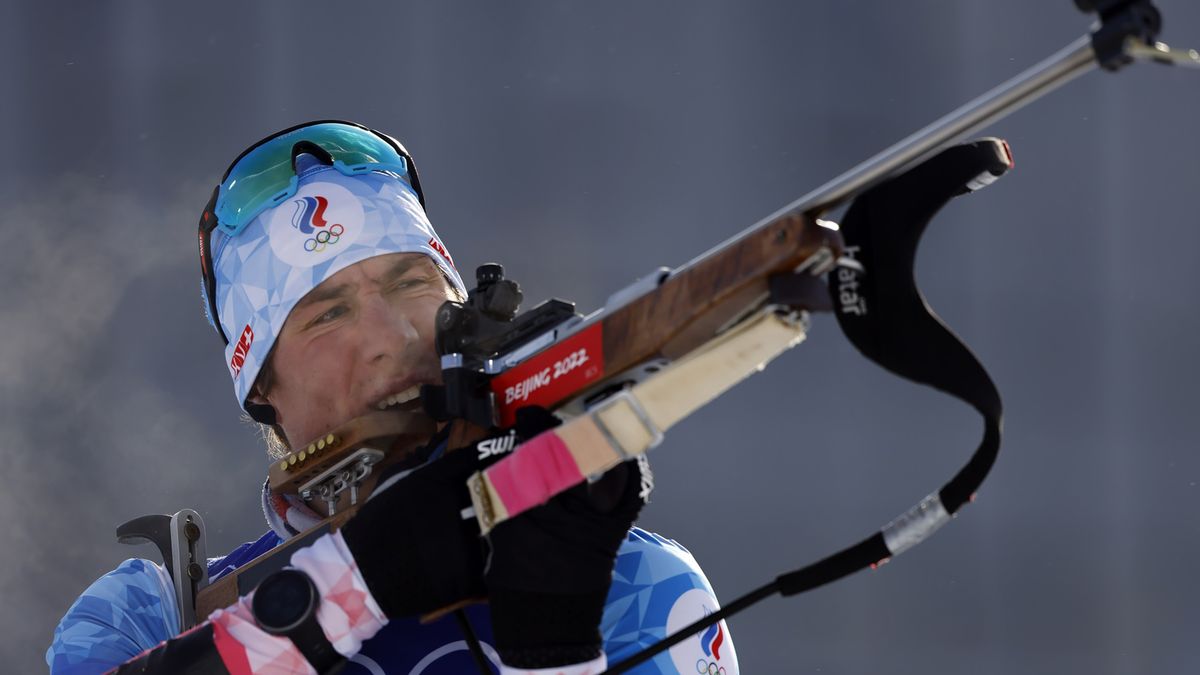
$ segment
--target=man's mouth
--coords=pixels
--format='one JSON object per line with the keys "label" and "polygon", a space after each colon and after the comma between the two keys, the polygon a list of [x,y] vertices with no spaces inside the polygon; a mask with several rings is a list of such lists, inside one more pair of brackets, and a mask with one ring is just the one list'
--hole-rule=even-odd
{"label": "man's mouth", "polygon": [[395,409],[412,410],[421,406],[420,395],[420,384],[416,384],[400,392],[386,397],[375,404],[375,407],[379,410]]}

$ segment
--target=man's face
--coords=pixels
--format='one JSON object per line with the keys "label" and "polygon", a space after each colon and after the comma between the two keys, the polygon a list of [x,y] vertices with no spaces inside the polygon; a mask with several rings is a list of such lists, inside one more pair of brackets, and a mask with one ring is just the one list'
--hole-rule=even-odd
{"label": "man's face", "polygon": [[453,296],[451,288],[432,260],[421,253],[398,253],[373,257],[343,269],[309,292],[291,311],[274,346],[271,359],[273,379],[269,390],[261,395],[261,401],[273,406],[290,447],[297,447],[352,419],[380,408],[379,404],[398,394],[415,393],[420,383],[441,383],[440,363],[434,347],[436,309]]}

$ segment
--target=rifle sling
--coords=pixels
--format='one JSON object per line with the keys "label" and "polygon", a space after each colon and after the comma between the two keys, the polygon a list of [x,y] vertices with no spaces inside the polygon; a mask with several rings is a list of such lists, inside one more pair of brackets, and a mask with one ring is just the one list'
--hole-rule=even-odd
{"label": "rifle sling", "polygon": [[949,482],[877,532],[859,542],[807,566],[782,575],[606,670],[603,675],[624,673],[706,628],[777,592],[786,597],[822,586],[868,567],[873,568],[930,536],[973,497],[997,457],[1001,435],[1002,407],[998,391],[985,369],[962,341],[933,313],[917,288],[913,271],[917,244],[931,218],[954,196],[986,186],[1013,166],[1007,145],[999,139],[985,139],[949,148],[908,171],[870,189],[855,199],[840,227],[848,253],[859,259],[866,273],[844,266],[830,273],[829,286],[839,324],[851,343],[866,357],[902,377],[943,391],[972,405],[984,417],[984,437],[968,462]]}

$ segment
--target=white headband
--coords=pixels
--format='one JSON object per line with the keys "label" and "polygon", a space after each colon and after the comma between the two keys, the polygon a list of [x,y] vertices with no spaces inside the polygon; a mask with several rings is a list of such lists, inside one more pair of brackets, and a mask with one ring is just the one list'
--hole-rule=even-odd
{"label": "white headband", "polygon": [[230,340],[224,353],[239,404],[245,407],[246,398],[291,309],[311,290],[342,269],[368,258],[389,253],[425,253],[465,296],[466,289],[448,253],[428,219],[413,189],[392,174],[376,172],[348,177],[327,166],[314,171],[302,173],[295,197],[258,215],[242,232],[233,238],[215,232],[212,244],[217,306],[223,330]]}

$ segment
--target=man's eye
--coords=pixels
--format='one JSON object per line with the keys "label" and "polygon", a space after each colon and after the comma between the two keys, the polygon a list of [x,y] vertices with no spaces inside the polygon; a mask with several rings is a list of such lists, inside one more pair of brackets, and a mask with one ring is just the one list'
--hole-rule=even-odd
{"label": "man's eye", "polygon": [[419,278],[407,278],[396,281],[390,285],[390,290],[395,291],[411,290],[421,287],[425,284],[425,279]]}
{"label": "man's eye", "polygon": [[334,320],[346,312],[345,308],[341,306],[335,306],[313,319],[310,325],[319,325]]}

